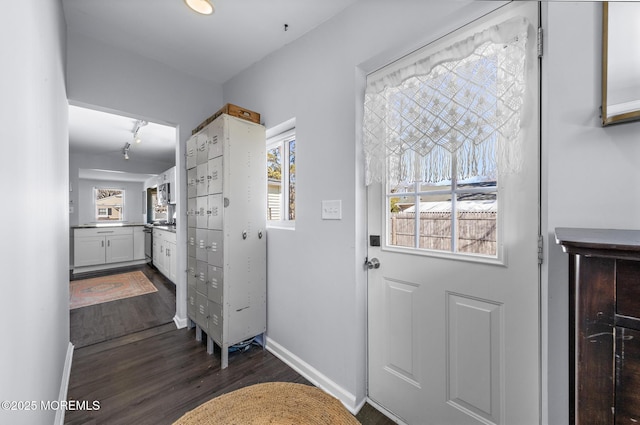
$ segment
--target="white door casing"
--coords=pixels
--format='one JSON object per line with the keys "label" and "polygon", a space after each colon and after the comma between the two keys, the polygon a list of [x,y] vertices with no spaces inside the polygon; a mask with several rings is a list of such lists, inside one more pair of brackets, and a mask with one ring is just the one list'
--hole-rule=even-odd
{"label": "white door casing", "polygon": [[383,184],[373,183],[368,188],[368,235],[380,235],[381,247],[369,246],[368,256],[379,260],[380,267],[369,271],[368,397],[407,424],[490,424],[527,425],[540,423],[540,343],[538,238],[539,230],[539,66],[536,53],[538,2],[514,2],[436,42],[435,50],[515,16],[525,16],[529,23],[527,49],[527,83],[528,87],[522,156],[524,163],[519,173],[500,178],[499,188],[502,254],[500,261],[473,261],[452,255],[447,256],[429,255],[388,246],[386,225],[386,198]]}

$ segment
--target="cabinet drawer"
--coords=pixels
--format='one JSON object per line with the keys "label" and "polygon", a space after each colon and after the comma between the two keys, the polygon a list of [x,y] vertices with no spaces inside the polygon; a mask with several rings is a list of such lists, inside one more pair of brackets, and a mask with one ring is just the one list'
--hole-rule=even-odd
{"label": "cabinet drawer", "polygon": [[620,315],[627,316],[640,319],[640,262],[627,260],[618,260],[616,266],[616,313]]}
{"label": "cabinet drawer", "polygon": [[74,229],[74,237],[91,237],[100,236],[123,235],[133,235],[133,227],[99,227],[97,228],[92,228]]}

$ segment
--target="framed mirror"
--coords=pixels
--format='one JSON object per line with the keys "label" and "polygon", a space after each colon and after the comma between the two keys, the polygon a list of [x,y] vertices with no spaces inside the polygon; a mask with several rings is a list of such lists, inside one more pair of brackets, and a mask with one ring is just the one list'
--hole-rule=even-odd
{"label": "framed mirror", "polygon": [[640,2],[603,2],[602,69],[602,126],[632,121],[640,119],[640,51],[637,47],[640,36]]}

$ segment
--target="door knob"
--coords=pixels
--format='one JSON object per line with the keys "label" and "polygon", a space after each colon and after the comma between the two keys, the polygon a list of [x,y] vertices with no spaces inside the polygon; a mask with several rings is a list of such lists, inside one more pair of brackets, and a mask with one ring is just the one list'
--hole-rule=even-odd
{"label": "door knob", "polygon": [[380,263],[378,259],[376,258],[371,258],[371,259],[366,261],[365,264],[366,265],[368,269],[376,269],[380,268]]}

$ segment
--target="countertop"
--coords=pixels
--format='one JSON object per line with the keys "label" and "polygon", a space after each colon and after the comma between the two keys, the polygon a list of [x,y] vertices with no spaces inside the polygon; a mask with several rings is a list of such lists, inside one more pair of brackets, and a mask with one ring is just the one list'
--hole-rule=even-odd
{"label": "countertop", "polygon": [[164,225],[156,224],[155,225],[148,223],[119,223],[107,224],[95,223],[86,224],[78,225],[71,226],[71,229],[80,229],[103,228],[132,227],[143,227],[157,229],[174,233],[176,233],[176,228],[175,224],[162,224]]}
{"label": "countertop", "polygon": [[174,225],[152,225],[154,226],[149,226],[154,229],[158,229],[174,233],[176,233],[176,226]]}

